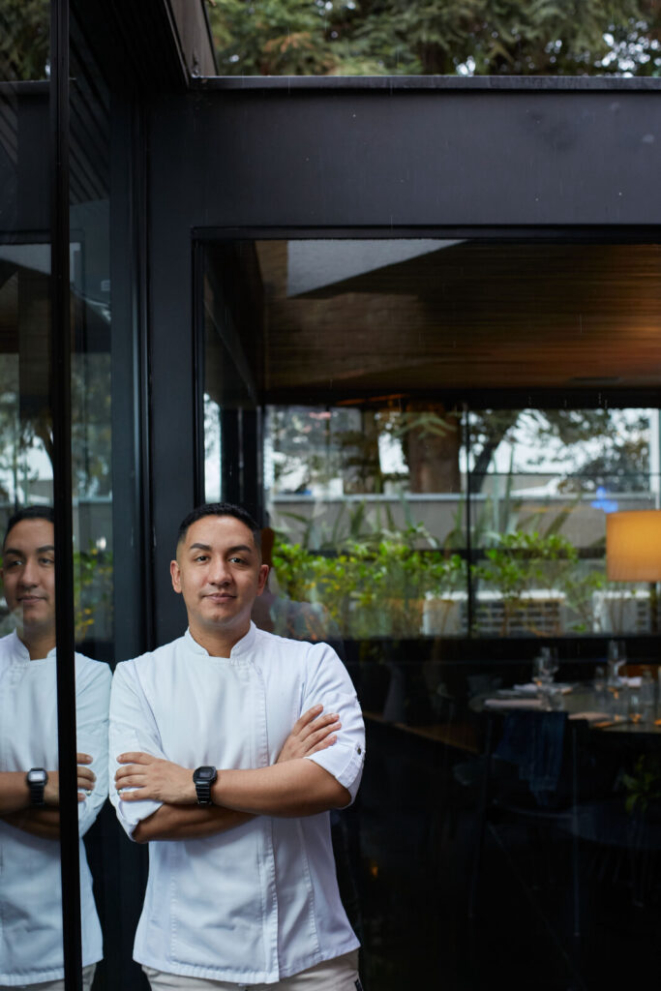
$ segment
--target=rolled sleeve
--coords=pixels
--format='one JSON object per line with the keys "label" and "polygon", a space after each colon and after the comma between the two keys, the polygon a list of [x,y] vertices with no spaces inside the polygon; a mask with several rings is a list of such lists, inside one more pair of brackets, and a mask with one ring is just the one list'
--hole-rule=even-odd
{"label": "rolled sleeve", "polygon": [[76,702],[77,750],[92,757],[91,769],[96,777],[94,787],[91,792],[78,806],[79,832],[81,836],[88,830],[96,818],[108,794],[108,763],[107,758],[108,736],[108,710],[111,676],[110,668],[104,663],[85,659],[85,664],[76,664]]}
{"label": "rolled sleeve", "polygon": [[326,749],[310,755],[305,758],[314,762],[329,772],[351,794],[351,803],[355,800],[360,783],[365,759],[365,729],[360,705],[347,671],[339,657],[332,648],[325,644],[317,644],[311,648],[308,663],[307,679],[301,709],[302,713],[315,704],[322,704],[325,713],[337,713],[341,723],[336,742]]}
{"label": "rolled sleeve", "polygon": [[163,803],[155,800],[123,801],[115,786],[115,774],[120,765],[116,758],[125,752],[143,752],[159,758],[164,758],[160,738],[151,709],[144,696],[132,666],[132,662],[123,662],[117,665],[113,679],[110,701],[109,752],[109,793],[120,823],[130,838],[139,823],[154,813]]}

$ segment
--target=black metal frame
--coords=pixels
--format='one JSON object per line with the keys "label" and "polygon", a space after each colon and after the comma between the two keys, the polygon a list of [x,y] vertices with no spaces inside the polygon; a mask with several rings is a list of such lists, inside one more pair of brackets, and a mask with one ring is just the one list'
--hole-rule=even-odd
{"label": "black metal frame", "polygon": [[51,7],[51,94],[50,117],[51,155],[51,280],[52,305],[51,344],[51,406],[53,421],[53,471],[56,557],[55,566],[56,604],[57,688],[62,896],[64,966],[66,991],[82,991],[82,973],[77,784],[74,630],[71,428],[71,355],[69,249],[69,0],[53,0]]}
{"label": "black metal frame", "polygon": [[[193,343],[192,358],[193,378],[192,393],[195,412],[194,476],[198,502],[202,501],[204,490],[204,342],[203,309],[199,301],[203,286],[204,244],[208,243],[265,240],[315,239],[333,237],[340,239],[379,238],[388,239],[420,236],[441,238],[450,236],[447,230],[426,229],[424,235],[413,229],[403,230],[378,227],[367,230],[343,228],[338,232],[330,228],[304,230],[300,228],[197,228],[193,230],[193,266],[192,285]],[[532,406],[540,408],[566,408],[567,404],[585,408],[596,408],[606,405],[612,408],[625,408],[641,406],[661,407],[661,389],[602,389],[589,395],[587,390],[517,389],[494,389],[443,391],[443,399],[463,406],[466,450],[470,451],[470,436],[466,416],[473,406],[502,408],[513,409]],[[244,436],[242,419],[229,410],[227,425],[229,449],[234,450],[239,460],[239,477],[228,489],[229,501],[243,502],[253,494],[262,482],[259,457],[247,487],[242,481],[246,451],[250,449],[250,444],[261,444],[261,416],[251,439]],[[636,228],[629,229],[622,238],[620,231],[609,228],[610,237],[603,228],[596,237],[573,238],[565,229],[562,241],[593,243],[639,243]],[[468,471],[465,514],[466,528],[466,547],[458,552],[471,565],[484,557],[483,549],[473,546],[471,538],[471,481],[473,473]],[[475,612],[475,590],[469,566],[467,577],[467,637],[460,640],[476,641],[486,647],[487,638],[473,638],[471,634]],[[621,638],[636,645],[636,652],[647,657],[650,653],[649,634],[631,634]],[[315,404],[323,405],[344,395],[341,390],[326,391],[314,388]],[[479,237],[492,243],[519,241],[518,231],[500,228],[498,238]],[[267,404],[293,401],[286,391],[263,395],[259,411]],[[375,391],[350,389],[345,394],[354,398],[359,395],[369,402],[371,395],[382,395],[383,389]],[[544,240],[548,230],[527,231],[526,241]],[[656,238],[645,229],[644,243],[661,243],[661,228],[656,228]],[[585,635],[580,639],[595,645],[605,639],[600,635]],[[437,399],[427,389],[415,394],[422,398]],[[296,390],[295,402],[301,403],[300,390]],[[261,519],[264,507],[260,504],[257,518]],[[559,637],[556,641],[561,647],[566,638]]]}
{"label": "black metal frame", "polygon": [[[386,77],[217,78],[191,80],[189,94],[159,0],[140,5],[124,0],[110,12],[73,0],[72,4],[86,20],[112,89],[132,116],[122,139],[133,170],[127,181],[128,217],[114,229],[113,259],[127,253],[122,271],[130,277],[131,289],[121,301],[113,274],[113,312],[132,330],[117,348],[113,331],[113,377],[132,398],[130,410],[113,403],[114,463],[133,479],[113,510],[117,522],[130,516],[136,529],[121,553],[132,556],[142,580],[139,598],[122,595],[122,609],[131,606],[128,639],[143,637],[143,650],[180,632],[184,613],[174,605],[166,565],[172,550],[176,522],[203,494],[203,459],[200,399],[199,303],[196,252],[204,241],[266,238],[457,237],[496,241],[525,240],[649,243],[661,241],[661,214],[654,215],[655,200],[629,178],[629,190],[649,209],[644,213],[628,205],[610,220],[601,205],[612,200],[596,196],[597,208],[577,213],[576,226],[555,185],[550,184],[546,214],[536,212],[529,183],[523,190],[504,172],[503,153],[514,120],[513,140],[524,163],[530,148],[548,168],[586,161],[586,142],[546,149],[537,132],[520,126],[535,108],[557,112],[559,98],[572,98],[571,112],[563,102],[559,115],[571,118],[576,101],[610,100],[610,93],[637,110],[636,120],[652,118],[646,109],[661,90],[661,79]],[[73,683],[71,525],[68,366],[68,189],[67,184],[68,0],[53,0],[52,106],[53,317],[58,349],[53,395],[57,416],[55,471],[58,561],[58,697],[63,788],[69,790],[62,821],[66,991],[80,988],[80,943],[78,902],[78,838],[75,799],[75,697]],[[496,217],[484,204],[497,202],[492,190],[470,202],[474,174],[462,185],[460,163],[471,160],[471,130],[466,123],[452,152],[443,150],[459,98],[482,120],[507,101],[504,142],[489,149],[491,175],[501,176],[495,193],[503,194]],[[367,139],[393,137],[385,117],[396,106],[400,121],[415,120],[403,141],[386,156]],[[318,154],[333,178],[321,182],[318,167],[303,165],[309,152]],[[464,193],[463,199],[428,197],[440,182]],[[606,167],[598,193],[613,194],[615,179]],[[359,171],[375,176],[368,190],[355,180]],[[154,23],[157,14],[159,45],[145,43]],[[270,147],[273,154],[261,165],[254,151]],[[611,403],[629,404],[627,394],[610,392]],[[418,181],[396,186],[408,169]],[[186,328],[193,313],[193,353]],[[660,397],[650,392],[643,401],[655,406]],[[633,143],[622,144],[622,166]],[[350,110],[357,110],[360,124],[353,124]],[[319,129],[320,100],[326,117]],[[250,430],[259,437],[259,416]],[[605,117],[599,137],[609,133]],[[547,223],[562,215],[565,223]]]}

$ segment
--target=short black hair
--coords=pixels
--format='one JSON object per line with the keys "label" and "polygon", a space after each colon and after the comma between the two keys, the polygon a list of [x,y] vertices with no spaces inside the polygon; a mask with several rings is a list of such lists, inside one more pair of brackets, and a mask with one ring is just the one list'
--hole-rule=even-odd
{"label": "short black hair", "polygon": [[183,519],[179,527],[177,538],[177,547],[185,538],[190,526],[199,520],[208,516],[228,516],[233,517],[241,522],[251,531],[257,550],[261,552],[261,529],[252,516],[242,507],[226,502],[203,504],[192,511]]}
{"label": "short black hair", "polygon": [[54,509],[50,506],[40,506],[35,505],[22,508],[10,517],[7,524],[4,536],[2,548],[4,551],[9,533],[16,525],[24,520],[43,519],[54,525],[55,521]]}

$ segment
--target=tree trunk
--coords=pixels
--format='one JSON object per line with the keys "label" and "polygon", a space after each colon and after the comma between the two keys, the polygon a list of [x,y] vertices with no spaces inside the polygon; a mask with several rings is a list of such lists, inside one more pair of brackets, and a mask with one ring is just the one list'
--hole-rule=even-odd
{"label": "tree trunk", "polygon": [[406,408],[408,413],[417,413],[436,414],[440,422],[447,423],[447,431],[443,434],[432,432],[426,425],[414,426],[406,433],[403,446],[410,473],[410,491],[416,493],[457,493],[461,491],[461,484],[459,464],[459,452],[461,445],[461,433],[459,416],[449,415],[443,404],[413,403]]}

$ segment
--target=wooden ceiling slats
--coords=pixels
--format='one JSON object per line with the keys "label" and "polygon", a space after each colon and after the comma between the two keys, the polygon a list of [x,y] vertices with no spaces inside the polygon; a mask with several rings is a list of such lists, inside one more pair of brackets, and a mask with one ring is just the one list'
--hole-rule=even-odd
{"label": "wooden ceiling slats", "polygon": [[265,377],[267,391],[300,390],[308,395],[315,384],[326,387],[330,379],[361,390],[470,388],[575,387],[577,379],[589,390],[591,379],[611,379],[621,388],[654,388],[661,385],[661,248],[657,245],[466,242],[355,277],[300,298],[287,299],[287,242],[259,242],[257,247],[265,290],[268,337]]}

